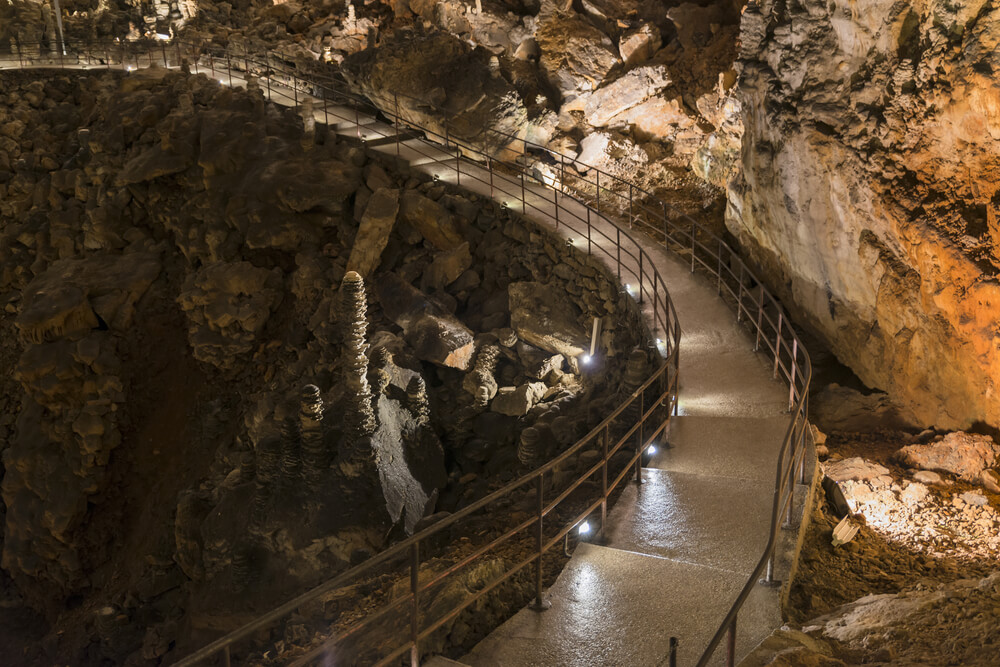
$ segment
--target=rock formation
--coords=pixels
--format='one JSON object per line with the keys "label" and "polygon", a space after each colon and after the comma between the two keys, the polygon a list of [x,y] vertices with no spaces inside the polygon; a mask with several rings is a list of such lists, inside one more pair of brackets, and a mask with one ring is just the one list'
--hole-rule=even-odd
{"label": "rock formation", "polygon": [[850,2],[752,3],[743,16],[740,93],[745,131],[741,176],[730,184],[728,226],[803,323],[815,331],[867,385],[884,389],[915,412],[921,423],[961,428],[977,421],[1000,423],[996,384],[1000,366],[994,314],[1000,302],[996,178],[1000,164],[1000,104],[992,74],[1000,66],[995,48],[1000,30],[1000,10],[986,2],[954,4],[929,0],[915,3],[874,2],[860,14]]}
{"label": "rock formation", "polygon": [[353,457],[367,457],[365,439],[373,433],[376,425],[372,404],[372,397],[367,378],[367,307],[364,283],[360,275],[355,272],[350,272],[345,275],[341,288],[341,312],[344,330],[343,359],[344,380],[350,405],[345,415],[349,449]]}

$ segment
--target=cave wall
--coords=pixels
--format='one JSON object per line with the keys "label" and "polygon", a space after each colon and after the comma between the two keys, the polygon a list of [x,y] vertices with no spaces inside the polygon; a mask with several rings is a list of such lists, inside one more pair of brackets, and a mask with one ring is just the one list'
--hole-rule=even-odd
{"label": "cave wall", "polygon": [[963,3],[879,0],[864,6],[844,0],[791,2],[765,0],[747,7],[742,18],[739,93],[745,130],[741,173],[730,180],[727,225],[804,326],[812,328],[867,385],[888,391],[923,423],[955,429],[979,421],[1000,424],[1000,409],[995,380],[1000,370],[1000,337],[996,317],[1000,294],[996,275],[1000,264],[1000,189],[1000,88],[994,74],[1000,64],[1000,6],[984,0]]}

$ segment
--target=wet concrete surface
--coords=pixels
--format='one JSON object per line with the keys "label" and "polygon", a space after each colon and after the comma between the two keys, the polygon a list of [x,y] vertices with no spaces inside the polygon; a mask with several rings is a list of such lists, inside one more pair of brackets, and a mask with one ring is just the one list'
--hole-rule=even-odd
{"label": "wet concrete surface", "polygon": [[[670,636],[679,636],[678,665],[694,664],[718,623],[746,580],[739,574],[700,565],[613,548],[582,544],[549,593],[553,607],[546,612],[521,611],[460,661],[478,667],[625,666],[660,665],[668,654]],[[776,590],[763,588],[745,607],[744,616],[748,624],[778,624]],[[737,649],[749,652],[751,639],[747,637]]]}

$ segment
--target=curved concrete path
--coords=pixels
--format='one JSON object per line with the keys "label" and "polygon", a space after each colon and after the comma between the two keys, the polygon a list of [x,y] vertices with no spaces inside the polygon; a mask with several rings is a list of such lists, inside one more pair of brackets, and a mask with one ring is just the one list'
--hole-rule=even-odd
{"label": "curved concrete path", "polygon": [[[579,544],[566,568],[546,594],[553,606],[545,613],[524,608],[475,647],[460,663],[477,667],[580,666],[641,666],[666,664],[671,636],[679,638],[678,665],[693,665],[716,630],[762,554],[769,526],[776,461],[788,422],[786,386],[773,379],[769,361],[752,351],[753,341],[736,323],[733,311],[718,297],[714,283],[690,270],[690,264],[644,237],[639,239],[667,284],[683,329],[680,374],[680,415],[674,419],[667,439],[645,469],[643,486],[630,483],[610,513],[606,545]],[[394,128],[371,117],[311,97],[317,122],[327,122],[337,134],[366,140],[369,149],[426,173],[517,208],[521,206],[521,180],[492,173],[464,158],[456,175],[454,153],[415,137],[397,144]],[[737,657],[745,655],[781,623],[777,589],[757,587],[739,617]],[[580,235],[556,223],[553,189],[526,183],[527,216],[580,246]],[[310,97],[273,83],[263,93],[276,103],[289,107]],[[28,67],[104,68],[94,64],[38,59]],[[241,75],[215,72],[221,84],[246,86]],[[559,203],[586,220],[586,208],[563,196]],[[628,258],[622,259],[634,287],[639,268]],[[614,227],[594,218],[594,225],[614,239]],[[613,242],[594,240],[605,247],[607,260],[615,255]],[[724,664],[724,646],[717,651],[712,664]],[[652,327],[651,306],[647,298],[643,311]],[[0,68],[22,68],[9,62]]]}

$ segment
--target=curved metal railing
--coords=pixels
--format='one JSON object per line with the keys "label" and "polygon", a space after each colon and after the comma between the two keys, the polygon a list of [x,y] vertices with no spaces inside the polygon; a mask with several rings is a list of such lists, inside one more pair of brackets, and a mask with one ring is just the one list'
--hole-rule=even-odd
{"label": "curved metal railing", "polygon": [[[298,105],[306,99],[319,102],[313,111],[329,125],[354,127],[360,140],[395,142],[397,155],[408,151],[453,173],[459,185],[463,177],[486,183],[479,173],[485,163],[491,193],[530,211],[548,215],[586,240],[587,255],[595,255],[636,280],[638,301],[653,309],[654,336],[662,332],[666,362],[595,429],[550,462],[185,658],[178,665],[191,665],[219,653],[229,662],[230,646],[330,593],[405,558],[409,561],[409,591],[359,622],[337,628],[337,637],[312,648],[294,664],[306,664],[337,644],[347,642],[364,628],[409,608],[407,640],[376,664],[387,664],[410,651],[412,664],[419,662],[419,644],[467,608],[529,565],[535,564],[535,604],[542,604],[542,557],[580,523],[600,508],[603,532],[609,495],[632,473],[641,477],[641,455],[669,425],[669,411],[676,412],[680,329],[665,284],[640,240],[615,221],[624,217],[630,230],[640,228],[655,243],[690,258],[691,271],[702,270],[717,280],[718,293],[735,305],[737,320],[748,326],[757,351],[763,344],[774,358],[774,375],[788,382],[790,419],[777,460],[770,529],[764,553],[697,664],[707,665],[723,638],[728,638],[728,664],[734,663],[737,616],[757,581],[772,583],[774,549],[782,522],[790,523],[795,479],[803,476],[811,366],[809,355],[779,303],[734,250],[710,230],[633,183],[518,137],[486,128],[491,140],[454,137],[445,123],[444,132],[418,127],[400,110],[399,95],[393,94],[393,108],[378,107],[346,88],[335,76],[304,75],[284,58],[270,54],[235,53],[206,45],[176,43],[147,46],[124,43],[80,46],[71,57],[24,53],[7,55],[6,62],[18,61],[18,66],[133,68],[154,65],[177,67],[183,63],[232,85],[252,73],[272,99]],[[536,513],[424,582],[420,573],[420,547],[458,523],[526,491],[531,486]],[[465,566],[530,529],[535,535],[535,552],[478,590],[476,594],[432,620],[421,617],[420,606],[427,594]],[[544,519],[555,516],[560,504],[600,474],[602,496],[560,519],[555,529]],[[596,444],[603,456],[581,475],[553,490],[562,466]],[[500,160],[480,146],[511,146],[532,159]],[[552,199],[538,196],[525,182],[544,184]],[[619,420],[639,402],[636,422],[622,425]],[[636,438],[635,452],[624,461],[625,444]],[[439,144],[434,146],[411,136],[413,129]],[[387,122],[362,123],[362,113]],[[570,191],[588,199],[581,216],[580,201]],[[557,495],[546,504],[546,490]],[[664,406],[667,417],[654,416]]]}

